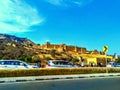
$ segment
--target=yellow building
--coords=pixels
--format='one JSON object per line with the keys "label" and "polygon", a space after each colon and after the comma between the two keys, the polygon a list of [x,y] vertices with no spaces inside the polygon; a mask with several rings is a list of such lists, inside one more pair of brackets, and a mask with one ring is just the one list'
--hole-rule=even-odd
{"label": "yellow building", "polygon": [[81,56],[84,61],[86,66],[89,66],[93,64],[93,65],[97,66],[99,64],[97,63],[102,63],[104,67],[106,64],[106,59],[107,61],[108,62],[113,61],[113,57],[111,56],[104,55],[96,54],[81,54],[80,56],[79,54],[80,58]]}

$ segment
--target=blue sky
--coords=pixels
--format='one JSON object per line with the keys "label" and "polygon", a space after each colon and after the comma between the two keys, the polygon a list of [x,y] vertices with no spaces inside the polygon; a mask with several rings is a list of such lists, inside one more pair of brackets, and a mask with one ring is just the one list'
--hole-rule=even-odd
{"label": "blue sky", "polygon": [[3,33],[15,35],[20,37],[24,37],[29,39],[35,42],[36,43],[44,44],[48,41],[54,44],[60,44],[65,43],[68,45],[74,45],[82,47],[86,47],[88,50],[92,50],[96,49],[102,51],[102,47],[106,45],[110,46],[109,47],[109,51],[108,54],[113,54],[115,53],[120,54],[120,38],[119,40],[120,32],[120,0],[0,0],[0,33]]}

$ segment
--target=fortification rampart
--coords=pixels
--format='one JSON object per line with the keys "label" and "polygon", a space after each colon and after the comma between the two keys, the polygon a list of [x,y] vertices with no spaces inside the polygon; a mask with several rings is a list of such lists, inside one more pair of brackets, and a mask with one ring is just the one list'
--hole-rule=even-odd
{"label": "fortification rampart", "polygon": [[54,49],[60,51],[69,51],[73,52],[86,53],[87,49],[86,51],[86,48],[84,48],[73,46],[68,46],[64,44],[51,44],[48,42],[45,44],[41,45],[41,49],[49,49],[47,50]]}

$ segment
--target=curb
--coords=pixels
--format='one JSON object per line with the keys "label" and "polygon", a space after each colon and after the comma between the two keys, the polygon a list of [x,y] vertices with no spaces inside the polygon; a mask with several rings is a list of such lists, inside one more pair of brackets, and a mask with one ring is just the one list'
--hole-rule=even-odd
{"label": "curb", "polygon": [[67,79],[65,80],[73,79],[88,78],[95,78],[110,77],[120,77],[120,73],[102,73],[100,74],[87,74],[73,75],[58,75],[44,76],[36,76],[22,77],[14,77],[0,78],[0,83],[7,83],[16,82],[20,82],[35,81],[44,81],[47,80],[45,81],[52,80],[60,80],[65,79],[63,80]]}

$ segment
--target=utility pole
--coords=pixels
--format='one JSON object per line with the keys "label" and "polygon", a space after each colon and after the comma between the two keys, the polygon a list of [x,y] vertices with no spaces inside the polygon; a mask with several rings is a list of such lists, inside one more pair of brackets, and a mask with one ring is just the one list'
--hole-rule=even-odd
{"label": "utility pole", "polygon": [[105,53],[105,57],[106,63],[106,73],[108,73],[107,64],[107,53]]}

